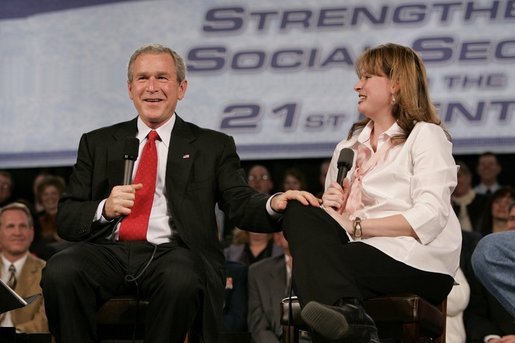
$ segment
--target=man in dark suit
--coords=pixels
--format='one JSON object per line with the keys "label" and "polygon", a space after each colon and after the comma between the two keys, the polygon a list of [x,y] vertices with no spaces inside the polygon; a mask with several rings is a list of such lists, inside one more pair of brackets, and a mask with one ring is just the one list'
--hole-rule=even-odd
{"label": "man in dark suit", "polygon": [[[52,256],[44,271],[42,283],[50,329],[58,342],[91,342],[96,340],[95,313],[101,304],[114,295],[131,291],[149,300],[145,328],[145,342],[182,343],[189,332],[190,342],[216,342],[222,311],[225,283],[223,254],[217,235],[215,203],[233,223],[242,228],[269,232],[281,230],[272,216],[284,210],[289,199],[298,199],[305,204],[317,205],[316,199],[305,192],[288,192],[269,198],[252,190],[246,183],[233,139],[229,136],[188,123],[175,114],[177,102],[183,99],[187,86],[184,61],[176,52],[160,45],[150,45],[137,50],[130,59],[128,69],[128,93],[138,113],[136,119],[86,133],[81,139],[77,159],[67,190],[61,200],[57,220],[60,236],[67,240],[80,242]],[[124,145],[128,136],[140,139],[139,156],[135,163],[136,176],[132,184],[124,185]],[[139,181],[141,175],[155,177],[152,181]],[[147,218],[132,227],[128,225],[139,218]],[[149,202],[151,207],[146,212],[141,209]],[[146,172],[137,174],[140,168]]]}
{"label": "man in dark suit", "polygon": [[[252,338],[253,343],[277,343],[281,342],[282,332],[280,306],[281,300],[290,295],[290,286],[292,259],[287,242],[282,232],[278,232],[274,234],[275,244],[283,249],[283,254],[276,256],[267,258],[253,264],[249,269],[248,285],[249,289],[249,304],[248,323]],[[311,342],[308,333],[301,331],[300,342]]]}
{"label": "man in dark suit", "polygon": [[[291,262],[291,256],[287,250],[284,250],[285,254],[264,259],[250,266],[249,271],[249,303],[248,324],[252,337],[253,343],[279,343],[282,333],[282,329],[280,321],[280,305],[281,301],[287,294],[288,274],[291,274],[291,263],[289,269],[286,258]],[[276,234],[282,236],[282,240],[286,241],[280,232]]]}

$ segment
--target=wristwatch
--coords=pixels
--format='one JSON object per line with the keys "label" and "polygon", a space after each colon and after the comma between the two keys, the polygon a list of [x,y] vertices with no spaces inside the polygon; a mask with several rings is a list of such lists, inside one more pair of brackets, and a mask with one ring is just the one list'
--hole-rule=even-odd
{"label": "wristwatch", "polygon": [[356,217],[353,222],[353,236],[355,240],[361,240],[362,236],[361,218],[360,217]]}

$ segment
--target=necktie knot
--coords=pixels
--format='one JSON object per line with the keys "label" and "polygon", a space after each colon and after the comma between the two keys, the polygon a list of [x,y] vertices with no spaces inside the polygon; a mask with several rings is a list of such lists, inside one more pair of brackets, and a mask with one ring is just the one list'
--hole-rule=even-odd
{"label": "necktie knot", "polygon": [[159,135],[158,135],[157,131],[153,130],[151,130],[148,135],[148,140],[155,141],[160,139]]}

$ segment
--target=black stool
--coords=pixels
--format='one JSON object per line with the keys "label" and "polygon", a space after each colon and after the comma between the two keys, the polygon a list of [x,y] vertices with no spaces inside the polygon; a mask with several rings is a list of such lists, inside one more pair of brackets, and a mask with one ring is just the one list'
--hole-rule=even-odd
{"label": "black stool", "polygon": [[[446,300],[437,306],[431,304],[419,296],[412,294],[404,294],[372,298],[365,301],[363,305],[366,311],[375,321],[381,339],[394,339],[401,343],[432,342],[445,343],[446,305]],[[281,323],[283,327],[283,343],[297,343],[299,338],[299,330],[309,330],[300,315],[301,309],[297,297],[292,297],[291,302],[288,297],[281,301]]]}

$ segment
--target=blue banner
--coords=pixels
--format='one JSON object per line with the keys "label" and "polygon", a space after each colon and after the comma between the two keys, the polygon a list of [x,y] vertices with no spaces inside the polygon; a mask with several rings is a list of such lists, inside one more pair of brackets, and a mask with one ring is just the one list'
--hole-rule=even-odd
{"label": "blue banner", "polygon": [[7,0],[0,4],[0,168],[34,167],[73,164],[79,139],[83,132],[135,117],[136,113],[127,94],[126,73],[128,59],[135,49],[149,43],[161,43],[178,51],[187,61],[189,85],[185,99],[179,103],[177,111],[182,117],[201,126],[223,131],[234,136],[242,159],[305,158],[328,157],[359,116],[356,109],[358,97],[352,88],[357,80],[352,64],[363,50],[384,43],[393,42],[413,47],[423,58],[427,66],[433,100],[452,136],[455,154],[479,153],[488,150],[498,153],[515,153],[515,0],[450,1],[360,0],[282,0],[243,1],[239,0],[139,1],[21,1]]}

